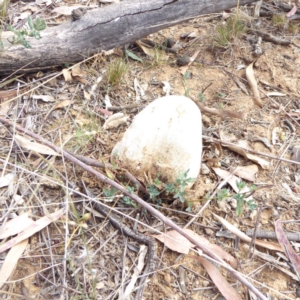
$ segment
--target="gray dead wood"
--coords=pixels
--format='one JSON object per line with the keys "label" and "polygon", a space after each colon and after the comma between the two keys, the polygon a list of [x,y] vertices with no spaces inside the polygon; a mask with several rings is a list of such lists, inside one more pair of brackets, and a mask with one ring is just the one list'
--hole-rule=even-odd
{"label": "gray dead wood", "polygon": [[[33,48],[25,48],[21,45],[12,45],[7,41],[7,37],[12,35],[11,31],[2,33],[2,40],[4,44],[4,50],[0,52],[0,75],[7,75],[13,72],[26,73],[43,70],[62,65],[66,63],[73,63],[78,62],[102,50],[108,50],[132,42],[157,31],[194,18],[205,14],[209,14],[222,11],[237,6],[237,0],[132,0],[110,5],[106,7],[89,11],[76,21],[69,21],[61,25],[47,29],[41,32],[42,38],[38,40],[32,37],[25,38]],[[240,5],[245,5],[256,1],[248,0],[240,0]]]}

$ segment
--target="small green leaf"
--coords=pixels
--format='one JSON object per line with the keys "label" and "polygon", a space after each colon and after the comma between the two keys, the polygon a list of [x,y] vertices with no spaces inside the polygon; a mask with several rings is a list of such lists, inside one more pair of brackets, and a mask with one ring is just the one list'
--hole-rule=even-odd
{"label": "small green leaf", "polygon": [[117,192],[116,188],[112,187],[110,188],[105,188],[104,187],[103,192],[106,197],[111,197],[115,196],[116,192]]}
{"label": "small green leaf", "polygon": [[144,61],[139,57],[130,51],[129,50],[125,50],[126,55],[134,60],[142,62]]}
{"label": "small green leaf", "polygon": [[239,190],[241,190],[245,188],[246,187],[246,183],[243,181],[239,181],[241,182],[236,181],[236,184]]}
{"label": "small green leaf", "polygon": [[153,199],[160,194],[160,193],[157,188],[153,185],[149,186],[148,190],[150,197],[150,199]]}
{"label": "small green leaf", "polygon": [[29,27],[31,30],[34,30],[34,26],[33,23],[32,18],[30,15],[27,20]]}
{"label": "small green leaf", "polygon": [[164,186],[167,193],[174,193],[175,189],[175,187],[174,183],[168,183],[170,184],[165,184]]}

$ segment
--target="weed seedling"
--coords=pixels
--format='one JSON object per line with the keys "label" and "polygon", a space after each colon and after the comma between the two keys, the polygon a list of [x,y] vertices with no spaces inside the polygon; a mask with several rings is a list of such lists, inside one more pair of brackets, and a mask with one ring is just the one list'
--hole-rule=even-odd
{"label": "weed seedling", "polygon": [[0,49],[3,49],[4,47],[2,40],[2,32],[4,27],[5,21],[5,17],[7,12],[8,6],[8,2],[9,2],[8,0],[4,0],[4,2],[3,0],[0,6],[0,20],[1,18],[0,27]]}
{"label": "weed seedling", "polygon": [[117,189],[113,187],[109,187],[111,188],[103,188],[103,193],[107,198],[108,202],[114,201],[113,200],[117,192]]}
{"label": "weed seedling", "polygon": [[288,22],[284,14],[275,14],[274,16],[273,14],[272,21],[273,25],[278,29],[285,29],[287,26]]}
{"label": "weed seedling", "polygon": [[204,94],[201,92],[199,92],[198,95],[198,101],[203,102],[205,102],[206,98]]}
{"label": "weed seedling", "polygon": [[299,29],[299,25],[296,23],[289,23],[288,30],[290,33],[296,35],[294,34],[298,34]]}
{"label": "weed seedling", "polygon": [[236,38],[239,38],[245,31],[245,27],[242,21],[238,19],[239,18],[235,15],[236,16],[231,16],[223,26],[223,24],[217,27],[216,30],[217,34],[214,38],[213,45],[222,48],[226,49],[230,48]]}
{"label": "weed seedling", "polygon": [[14,33],[15,35],[12,40],[9,41],[10,43],[15,44],[21,44],[26,48],[32,48],[30,44],[25,39],[26,36],[35,37],[36,39],[40,39],[41,38],[40,31],[44,30],[46,28],[46,24],[44,20],[37,18],[34,22],[31,17],[28,17],[27,23],[28,23],[29,30],[24,29],[20,30],[15,30],[12,26],[8,25],[8,29]]}
{"label": "weed seedling", "polygon": [[190,184],[189,183],[196,181],[194,180],[196,179],[190,178],[188,176],[189,169],[187,171],[180,175],[176,178],[175,182],[164,184],[159,180],[159,174],[156,178],[155,177],[154,184],[148,186],[148,191],[150,195],[150,199],[153,200],[161,202],[161,200],[156,197],[163,193],[164,193],[172,195],[174,199],[178,199],[183,203],[185,202],[186,190],[185,192],[186,187]]}
{"label": "weed seedling", "polygon": [[217,192],[217,201],[223,201],[230,198],[234,198],[237,202],[236,207],[236,215],[240,217],[243,212],[246,204],[252,212],[257,206],[257,204],[252,200],[247,200],[248,197],[254,192],[256,187],[253,184],[250,188],[250,191],[245,193],[241,191],[246,188],[246,183],[242,181],[239,182],[235,182],[238,188],[238,192],[235,194],[230,194],[229,190],[227,189],[222,189]]}
{"label": "weed seedling", "polygon": [[121,58],[117,59],[116,59],[110,63],[110,64],[107,71],[107,77],[108,83],[112,86],[114,86],[118,84],[122,81],[123,76],[127,73],[128,69],[128,66],[126,62]]}
{"label": "weed seedling", "polygon": [[[123,203],[129,206],[133,206],[135,209],[137,206],[136,202],[135,202],[128,196],[124,196],[123,199]],[[126,188],[129,193],[134,193],[134,187],[127,186]]]}
{"label": "weed seedling", "polygon": [[188,86],[187,88],[187,81],[191,76],[192,75],[188,72],[185,72],[184,74],[184,78],[182,79],[184,79],[183,83],[185,92],[184,96],[189,97],[189,95],[191,90]]}

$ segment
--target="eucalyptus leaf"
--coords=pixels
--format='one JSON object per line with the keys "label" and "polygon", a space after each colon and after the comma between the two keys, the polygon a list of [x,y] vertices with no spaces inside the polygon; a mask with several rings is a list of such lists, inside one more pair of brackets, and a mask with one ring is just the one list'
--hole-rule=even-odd
{"label": "eucalyptus leaf", "polygon": [[127,56],[133,59],[138,61],[143,62],[143,60],[139,57],[130,51],[128,50],[125,51],[125,52]]}

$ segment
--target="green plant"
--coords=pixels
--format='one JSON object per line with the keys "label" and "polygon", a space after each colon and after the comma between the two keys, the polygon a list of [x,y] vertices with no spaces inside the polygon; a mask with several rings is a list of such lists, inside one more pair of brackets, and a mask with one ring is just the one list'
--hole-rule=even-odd
{"label": "green plant", "polygon": [[91,140],[93,139],[96,133],[97,132],[86,130],[86,128],[81,128],[76,130],[74,138],[75,146],[77,151],[80,149],[86,150],[86,148]]}
{"label": "green plant", "polygon": [[226,94],[225,94],[221,92],[216,92],[215,97],[221,99],[222,99],[226,97]]}
{"label": "green plant", "polygon": [[99,122],[96,116],[89,112],[90,111],[85,110],[82,115],[84,119],[85,119],[89,118],[90,122],[89,124],[85,124],[81,126],[76,127],[75,132],[67,141],[66,144],[68,145],[69,149],[78,153],[79,149],[80,150],[82,154],[83,152],[87,151],[91,144],[90,142],[94,140],[99,130]]}
{"label": "green plant", "polygon": [[175,182],[168,183],[166,184],[162,183],[160,179],[159,180],[160,174],[154,179],[154,183],[150,185],[148,185],[148,190],[150,197],[151,200],[155,200],[157,202],[161,202],[161,198],[157,198],[160,194],[164,193],[172,195],[174,199],[178,199],[183,203],[185,202],[186,190],[185,192],[186,187],[190,184],[189,183],[196,181],[194,180],[196,179],[190,178],[188,176],[189,169],[187,171],[181,174],[176,178]]}
{"label": "green plant", "polygon": [[228,48],[234,43],[235,39],[241,36],[245,31],[246,30],[244,24],[241,20],[239,20],[237,15],[236,15],[229,17],[226,22],[226,23],[216,27],[216,34],[213,41],[213,45],[219,47],[227,49]]}
{"label": "green plant", "polygon": [[184,74],[183,81],[184,79],[183,83],[185,91],[185,92],[184,96],[189,97],[189,95],[191,90],[188,86],[187,88],[187,81],[190,77],[192,75],[188,72],[185,72]]}
{"label": "green plant", "polygon": [[185,190],[187,186],[191,183],[195,181],[195,179],[191,178],[188,177],[188,174],[189,170],[188,170],[182,174],[179,175],[175,182],[167,185],[165,185],[166,191],[167,192],[175,195],[172,197],[176,199],[178,198],[182,203],[185,202],[184,196],[186,195],[186,191]]}
{"label": "green plant", "polygon": [[[131,206],[133,206],[135,209],[137,206],[136,202],[135,202],[128,196],[124,196],[123,199],[124,204]],[[134,193],[134,187],[127,186],[126,188],[129,193]]]}
{"label": "green plant", "polygon": [[154,68],[154,66],[158,66],[164,63],[166,54],[162,50],[157,47],[155,47],[153,48],[154,54],[154,61],[152,65]]}
{"label": "green plant", "polygon": [[201,92],[199,92],[198,95],[198,101],[203,102],[205,102],[206,98],[204,94]]}
{"label": "green plant", "polygon": [[[67,248],[69,248],[71,241],[75,236],[78,230],[81,237],[82,244],[81,245],[84,249],[84,255],[90,275],[89,278],[90,291],[89,297],[86,296],[85,286],[80,279],[76,271],[76,269],[72,259],[68,253],[67,258],[69,263],[69,267],[72,272],[75,279],[80,296],[78,299],[97,299],[96,284],[96,278],[93,272],[92,260],[90,255],[89,248],[84,229],[88,229],[88,225],[84,222],[90,220],[90,213],[87,213],[82,216],[81,217],[71,199],[69,202],[70,208],[73,214],[76,219],[76,225],[77,225],[70,236],[67,244]],[[71,253],[71,249],[69,252]]]}
{"label": "green plant", "polygon": [[128,70],[128,66],[126,62],[121,58],[117,58],[119,59],[116,59],[109,64],[107,72],[107,77],[108,83],[112,86],[114,86],[120,83],[123,77],[126,73]]}
{"label": "green plant", "polygon": [[125,54],[128,62],[128,57],[132,58],[134,60],[141,62],[143,62],[143,60],[135,54],[127,49],[125,50]]}
{"label": "green plant", "polygon": [[26,36],[35,37],[36,39],[40,39],[41,38],[40,31],[44,30],[46,28],[46,24],[44,20],[39,18],[36,18],[34,22],[31,17],[28,17],[27,24],[28,22],[29,30],[24,29],[20,30],[15,30],[12,26],[8,25],[8,29],[14,33],[15,35],[9,42],[13,44],[21,44],[26,48],[32,48],[31,46],[25,38]]}
{"label": "green plant", "polygon": [[6,14],[8,7],[8,2],[9,2],[8,0],[4,0],[0,6],[0,49],[3,49],[4,47],[2,40],[2,33],[5,22],[4,22]]}
{"label": "green plant", "polygon": [[279,29],[283,29],[287,26],[288,22],[285,15],[283,14],[274,14],[272,17],[272,21],[273,25]]}
{"label": "green plant", "polygon": [[246,188],[246,183],[242,181],[237,181],[236,184],[238,188],[238,192],[234,194],[231,194],[228,189],[222,189],[217,192],[217,201],[225,201],[226,199],[233,198],[236,200],[236,215],[239,216],[243,213],[246,204],[252,212],[257,206],[257,204],[251,199],[252,200],[247,200],[248,197],[255,191],[256,187],[252,185],[251,184],[250,191],[245,193],[242,191]]}
{"label": "green plant", "polygon": [[148,185],[148,190],[150,199],[152,200],[156,199],[157,196],[161,194],[161,193],[155,185],[150,185],[149,187]]}
{"label": "green plant", "polygon": [[112,201],[115,196],[117,192],[117,189],[113,187],[109,187],[111,188],[103,188],[103,193],[108,199]]}
{"label": "green plant", "polygon": [[297,34],[299,30],[299,26],[298,23],[289,23],[288,27],[288,31],[293,34]]}

